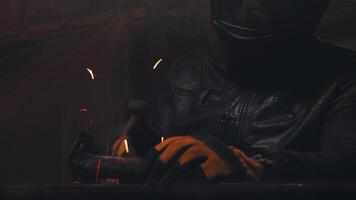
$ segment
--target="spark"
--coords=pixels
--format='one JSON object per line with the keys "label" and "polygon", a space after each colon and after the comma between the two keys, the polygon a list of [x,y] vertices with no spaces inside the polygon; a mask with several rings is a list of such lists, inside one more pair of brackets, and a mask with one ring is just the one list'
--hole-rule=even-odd
{"label": "spark", "polygon": [[161,137],[161,143],[163,143],[165,139],[164,137]]}
{"label": "spark", "polygon": [[86,108],[80,108],[80,110],[78,111],[83,112],[88,112],[88,109]]}
{"label": "spark", "polygon": [[164,59],[159,59],[155,64],[153,68],[154,70],[157,69],[157,68],[163,60]]}
{"label": "spark", "polygon": [[124,142],[126,153],[129,154],[129,147],[127,139],[125,139]]}
{"label": "spark", "polygon": [[85,69],[89,72],[89,73],[91,77],[92,80],[95,80],[95,76],[96,76],[93,71],[92,69],[88,68]]}

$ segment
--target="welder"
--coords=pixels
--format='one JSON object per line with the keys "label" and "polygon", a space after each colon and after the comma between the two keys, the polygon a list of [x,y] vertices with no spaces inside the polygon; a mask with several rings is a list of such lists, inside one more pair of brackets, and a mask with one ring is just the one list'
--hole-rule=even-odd
{"label": "welder", "polygon": [[211,24],[215,33],[208,49],[198,49],[180,57],[174,62],[161,95],[147,118],[147,127],[142,134],[136,134],[137,140],[144,144],[144,133],[152,132],[159,137],[163,136],[165,140],[154,147],[154,149],[143,155],[146,165],[146,184],[151,185],[168,185],[192,182],[213,183],[217,182],[310,181],[339,180],[354,180],[356,173],[356,66],[354,52],[322,42],[316,33],[316,27],[331,2],[323,0],[211,0]]}

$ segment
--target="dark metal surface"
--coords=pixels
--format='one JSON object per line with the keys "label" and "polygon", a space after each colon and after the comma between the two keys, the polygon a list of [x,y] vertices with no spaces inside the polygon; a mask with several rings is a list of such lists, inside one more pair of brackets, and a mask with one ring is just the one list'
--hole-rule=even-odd
{"label": "dark metal surface", "polygon": [[143,171],[141,164],[141,158],[137,157],[125,157],[111,156],[101,155],[96,149],[96,147],[93,142],[92,136],[84,133],[81,133],[74,144],[70,155],[68,159],[72,174],[73,179],[82,183],[93,183],[97,182],[102,179],[111,178],[119,178],[119,176],[121,180],[130,180],[129,184],[130,183],[134,183],[141,179]]}
{"label": "dark metal surface", "polygon": [[93,185],[52,186],[6,186],[0,187],[0,199],[20,199],[25,200],[30,199],[43,200],[41,199],[67,200],[78,199],[93,200],[116,199],[114,200],[137,199],[153,199],[157,200],[162,199],[168,200],[179,199],[194,199],[198,200],[223,199],[298,199],[306,200],[309,199],[356,199],[356,183],[324,183],[302,184],[293,183],[287,184],[253,184],[231,183],[229,184],[222,184],[218,186],[188,186],[172,188],[144,188],[139,185],[121,185],[115,186]]}

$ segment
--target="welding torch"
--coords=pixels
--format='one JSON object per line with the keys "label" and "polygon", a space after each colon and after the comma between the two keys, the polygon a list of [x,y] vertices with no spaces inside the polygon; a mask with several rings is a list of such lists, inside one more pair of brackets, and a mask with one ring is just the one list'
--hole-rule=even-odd
{"label": "welding torch", "polygon": [[[140,157],[129,155],[128,146],[126,149],[126,154],[122,156],[110,156],[104,155],[103,151],[98,150],[99,148],[93,144],[93,136],[83,133],[77,138],[69,157],[69,162],[72,174],[74,180],[83,183],[97,183],[101,180],[110,179],[120,179],[120,182],[125,181],[128,183],[132,183],[143,182],[144,172],[144,168],[142,158]],[[129,137],[132,130],[137,124],[137,123],[143,116],[146,112],[147,106],[146,102],[139,100],[129,100],[128,107],[132,113],[115,143],[113,146],[113,151],[120,142],[121,142],[124,137],[127,146],[127,138]]]}
{"label": "welding torch", "polygon": [[69,163],[72,173],[73,180],[77,182],[84,183],[97,183],[108,178],[124,180],[128,183],[137,183],[143,181],[144,171],[143,163],[141,157],[123,157],[113,156],[97,155],[96,147],[93,145],[92,136],[84,133],[82,133],[77,139],[69,157]]}

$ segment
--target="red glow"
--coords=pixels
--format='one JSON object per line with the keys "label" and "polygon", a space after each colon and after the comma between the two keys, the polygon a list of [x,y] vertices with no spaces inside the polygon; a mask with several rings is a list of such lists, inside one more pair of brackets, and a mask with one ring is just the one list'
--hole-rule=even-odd
{"label": "red glow", "polygon": [[100,174],[100,169],[102,166],[102,161],[100,158],[98,161],[96,172],[96,182],[99,182]]}
{"label": "red glow", "polygon": [[83,107],[82,109],[81,107],[79,111],[82,112],[88,112],[88,109]]}
{"label": "red glow", "polygon": [[78,185],[82,184],[79,182],[81,181],[76,181],[78,180],[74,181],[71,183]]}

